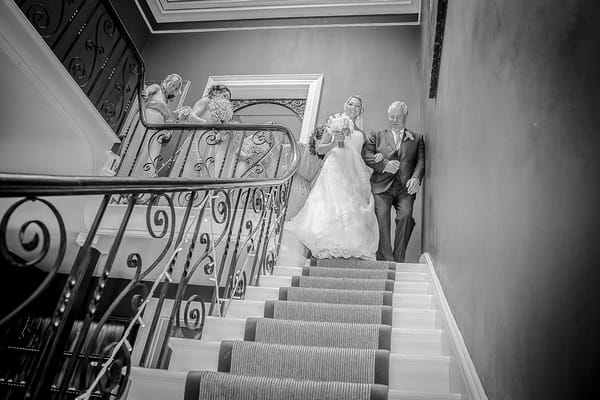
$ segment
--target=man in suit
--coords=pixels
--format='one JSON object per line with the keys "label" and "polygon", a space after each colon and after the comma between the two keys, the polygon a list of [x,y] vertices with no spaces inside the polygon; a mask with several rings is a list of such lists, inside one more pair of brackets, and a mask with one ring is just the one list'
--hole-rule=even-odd
{"label": "man in suit", "polygon": [[[375,203],[375,211],[379,226],[379,246],[376,255],[378,260],[404,262],[406,249],[415,224],[412,214],[415,197],[424,175],[425,163],[425,153],[423,136],[405,128],[405,124],[408,111],[407,105],[400,101],[395,101],[388,107],[389,130],[371,132],[363,148],[363,158],[368,166],[374,170],[370,180]],[[392,249],[390,234],[390,219],[392,205],[396,211],[396,224],[394,245]]]}

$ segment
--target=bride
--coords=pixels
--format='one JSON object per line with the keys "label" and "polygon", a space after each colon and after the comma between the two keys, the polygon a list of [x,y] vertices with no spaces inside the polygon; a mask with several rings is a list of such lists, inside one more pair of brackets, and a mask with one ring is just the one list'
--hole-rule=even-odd
{"label": "bride", "polygon": [[322,169],[303,207],[294,219],[292,227],[298,237],[316,258],[350,257],[374,260],[379,238],[377,221],[374,211],[374,202],[369,181],[370,171],[361,157],[361,151],[367,135],[359,128],[357,121],[363,112],[362,99],[357,95],[349,97],[344,106],[344,113],[335,115],[328,120],[328,126],[317,149],[317,153],[326,155]]}

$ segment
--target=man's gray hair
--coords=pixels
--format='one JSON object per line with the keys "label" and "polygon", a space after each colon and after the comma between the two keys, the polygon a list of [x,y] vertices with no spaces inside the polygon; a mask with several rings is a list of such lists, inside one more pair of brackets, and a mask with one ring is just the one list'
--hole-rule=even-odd
{"label": "man's gray hair", "polygon": [[408,109],[407,104],[401,101],[397,100],[393,102],[389,106],[388,110],[388,114],[392,112],[392,110],[396,109],[400,109],[400,110],[405,117],[408,113]]}

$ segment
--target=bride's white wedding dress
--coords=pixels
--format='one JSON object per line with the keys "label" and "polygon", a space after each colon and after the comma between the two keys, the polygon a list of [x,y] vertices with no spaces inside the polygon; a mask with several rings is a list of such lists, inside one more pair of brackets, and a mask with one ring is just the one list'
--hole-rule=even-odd
{"label": "bride's white wedding dress", "polygon": [[369,181],[371,171],[365,164],[361,156],[364,137],[360,131],[356,130],[344,140],[344,148],[334,147],[327,155],[320,173],[303,207],[293,220],[292,227],[298,237],[311,251],[314,258],[330,258],[334,257],[374,259],[379,239],[378,226],[374,210],[374,202]]}

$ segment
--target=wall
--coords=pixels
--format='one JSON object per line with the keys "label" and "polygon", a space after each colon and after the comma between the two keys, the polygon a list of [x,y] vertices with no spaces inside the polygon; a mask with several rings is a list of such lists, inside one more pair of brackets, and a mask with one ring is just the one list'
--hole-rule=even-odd
{"label": "wall", "polygon": [[[428,156],[424,202],[424,250],[431,252],[443,286],[471,354],[490,399],[550,399],[599,398],[600,390],[591,383],[598,371],[600,314],[598,293],[600,248],[599,189],[600,176],[598,123],[599,99],[598,41],[600,30],[596,19],[600,7],[582,1],[556,2],[507,0],[502,2],[484,0],[477,2],[449,2],[437,100],[423,100],[423,130],[427,132]],[[422,52],[428,66],[431,60],[430,40],[434,27],[426,9]],[[427,68],[423,81],[426,94],[429,73]]]}
{"label": "wall", "polygon": [[151,35],[150,31],[145,22],[134,0],[113,0],[112,3],[128,32],[132,38],[136,46],[141,53]]}
{"label": "wall", "polygon": [[[190,104],[201,95],[209,75],[251,74],[324,73],[324,79],[317,123],[323,123],[330,113],[341,112],[346,98],[353,94],[359,94],[363,97],[366,109],[365,126],[366,130],[386,128],[387,124],[387,106],[397,98],[405,99],[410,108],[408,127],[420,131],[419,70],[419,27],[365,27],[343,28],[295,29],[185,34],[168,34],[152,35],[143,52],[149,80],[159,80],[168,73],[176,72],[193,82],[187,99]],[[408,257],[413,260],[417,260],[420,253],[420,230],[418,224],[411,241]],[[418,220],[420,206],[417,200],[415,214]]]}
{"label": "wall", "polygon": [[3,124],[0,133],[0,171],[9,172],[85,175],[98,175],[105,161],[106,153],[118,139],[47,45],[13,2],[1,2],[0,7],[0,74],[0,91],[5,94],[1,100],[0,114]]}
{"label": "wall", "polygon": [[385,127],[387,107],[396,97],[405,98],[410,106],[415,117],[409,121],[418,130],[418,81],[419,31],[417,27],[372,28],[358,27],[352,28],[290,29],[232,32],[165,34],[153,35],[148,42],[143,54],[146,63],[148,80],[161,80],[167,73],[176,72],[192,82],[188,100],[192,100],[201,96],[209,75],[299,73],[324,73],[324,78],[318,122],[323,121],[330,113],[342,111],[344,101],[352,94],[359,94],[364,97],[367,110],[365,126],[370,129]]}

